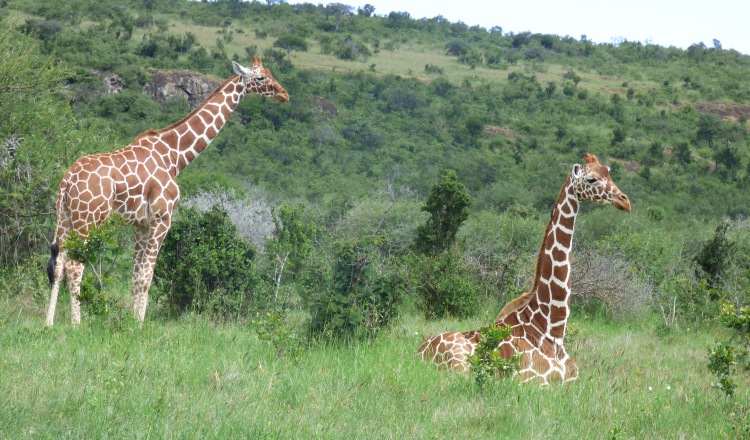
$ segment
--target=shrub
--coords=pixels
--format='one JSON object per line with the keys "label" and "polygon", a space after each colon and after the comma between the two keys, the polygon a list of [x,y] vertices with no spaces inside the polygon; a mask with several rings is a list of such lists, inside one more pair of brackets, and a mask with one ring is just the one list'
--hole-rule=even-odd
{"label": "shrub", "polygon": [[259,339],[271,343],[276,351],[277,357],[290,359],[294,362],[298,361],[304,353],[305,349],[305,342],[300,336],[287,322],[286,315],[278,313],[267,312],[264,316],[253,321]]}
{"label": "shrub", "polygon": [[480,301],[482,290],[482,282],[467,268],[461,262],[458,251],[447,251],[435,256],[409,254],[404,260],[408,275],[408,289],[420,302],[425,315],[429,318],[456,317],[469,317],[477,311]]}
{"label": "shrub", "polygon": [[119,300],[105,291],[105,287],[113,280],[114,270],[118,257],[122,255],[123,227],[123,220],[116,216],[109,216],[101,226],[91,226],[85,239],[74,233],[65,241],[64,245],[68,252],[68,258],[76,260],[84,264],[86,268],[80,284],[80,291],[78,295],[83,310],[96,317],[104,319],[121,326],[130,314],[126,313],[125,308]]}
{"label": "shrub", "polygon": [[726,222],[716,227],[713,238],[705,243],[697,255],[694,260],[701,269],[696,271],[696,276],[699,278],[704,275],[711,287],[717,288],[722,280],[724,275],[727,270],[730,263],[730,259],[737,244],[727,239],[726,234],[730,223]]}
{"label": "shrub", "polygon": [[727,302],[721,306],[719,318],[720,322],[734,331],[734,339],[720,342],[713,347],[709,349],[708,360],[708,370],[718,378],[713,388],[719,389],[727,399],[726,413],[732,423],[736,438],[750,438],[750,405],[746,402],[734,400],[734,396],[737,384],[733,381],[739,367],[746,372],[750,371],[750,306],[745,306],[738,309],[731,303]]}
{"label": "shrub", "polygon": [[154,277],[160,295],[159,299],[167,308],[179,313],[191,310],[210,313],[218,317],[226,318],[239,315],[247,310],[257,278],[253,270],[254,248],[238,236],[237,229],[231,222],[226,211],[217,204],[211,210],[204,213],[192,208],[180,209],[159,254]]}
{"label": "shrub", "polygon": [[643,312],[647,304],[651,301],[654,289],[652,284],[640,278],[632,268],[633,264],[621,257],[598,254],[591,249],[575,252],[572,264],[571,279],[571,289],[574,296],[577,300],[590,301],[594,300],[604,303],[611,314],[616,317],[624,315],[637,315]]}
{"label": "shrub", "polygon": [[428,200],[422,210],[431,213],[430,217],[425,225],[418,227],[414,247],[417,252],[432,255],[436,255],[446,250],[454,243],[456,235],[461,225],[469,216],[468,208],[471,204],[471,199],[464,185],[459,181],[455,172],[447,169],[443,174],[440,181],[432,187]]}
{"label": "shrub", "polygon": [[503,358],[497,349],[500,343],[511,336],[512,331],[510,326],[500,326],[492,325],[479,331],[483,337],[478,343],[476,348],[474,354],[468,356],[468,361],[470,370],[474,375],[476,383],[480,389],[484,389],[487,383],[494,378],[504,379],[512,376],[520,369],[520,365],[523,354],[518,352],[509,359]]}
{"label": "shrub", "polygon": [[376,274],[374,260],[378,257],[375,248],[379,241],[379,237],[366,237],[357,241],[351,240],[340,241],[335,244],[333,268],[327,289],[308,298],[310,314],[310,330],[313,335],[321,335],[330,339],[372,337],[382,328],[388,325],[397,315],[397,307],[400,302],[403,285],[400,275],[396,272],[391,272],[387,275]]}

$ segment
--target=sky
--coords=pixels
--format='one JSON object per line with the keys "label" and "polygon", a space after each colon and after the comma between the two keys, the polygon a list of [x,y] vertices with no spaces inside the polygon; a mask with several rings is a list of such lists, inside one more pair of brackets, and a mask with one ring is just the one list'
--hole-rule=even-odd
{"label": "sky", "polygon": [[685,49],[692,44],[702,42],[708,47],[714,47],[714,39],[719,41],[724,49],[733,49],[745,54],[750,54],[750,0],[715,0],[695,2],[683,0],[627,0],[623,1],[601,0],[458,0],[447,1],[427,0],[385,0],[337,1],[289,0],[288,3],[341,3],[352,6],[356,9],[367,4],[374,6],[376,15],[388,15],[391,11],[408,12],[413,19],[432,18],[440,15],[452,22],[461,21],[469,26],[478,25],[487,29],[497,26],[501,27],[504,33],[529,31],[533,33],[552,34],[579,39],[583,35],[595,43],[615,43],[623,40],[677,47]]}

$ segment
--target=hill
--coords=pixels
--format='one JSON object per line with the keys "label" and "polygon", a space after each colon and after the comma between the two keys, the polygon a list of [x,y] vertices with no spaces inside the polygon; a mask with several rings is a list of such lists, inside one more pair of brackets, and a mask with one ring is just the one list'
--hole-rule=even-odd
{"label": "hill", "polygon": [[[567,166],[590,150],[615,163],[634,199],[678,213],[702,216],[747,214],[750,210],[740,192],[748,183],[747,117],[750,113],[750,85],[742,81],[750,66],[750,57],[735,52],[697,46],[684,50],[626,41],[616,46],[538,34],[508,34],[439,19],[413,20],[405,12],[378,16],[369,11],[330,6],[218,2],[131,2],[123,6],[110,2],[72,2],[69,7],[48,2],[15,2],[4,9],[12,20],[23,22],[22,30],[40,40],[45,51],[76,72],[70,77],[75,117],[95,121],[111,131],[115,145],[125,145],[136,133],[170,123],[188,109],[179,101],[156,106],[139,95],[151,78],[148,69],[186,69],[213,75],[216,80],[229,76],[231,59],[247,62],[250,55],[259,54],[294,97],[288,106],[263,105],[254,100],[244,105],[210,150],[184,176],[200,187],[201,174],[227,173],[287,197],[302,195],[318,202],[335,193],[343,204],[390,184],[424,193],[442,168],[454,168],[484,206],[506,207],[508,200],[499,200],[487,189],[500,180],[513,180],[512,186],[532,187],[530,206],[542,209],[550,203],[537,174],[563,175]],[[126,87],[120,95],[103,95],[89,69],[120,75]],[[318,110],[322,99],[339,110],[335,115]],[[678,201],[660,194],[665,187],[678,194]]]}

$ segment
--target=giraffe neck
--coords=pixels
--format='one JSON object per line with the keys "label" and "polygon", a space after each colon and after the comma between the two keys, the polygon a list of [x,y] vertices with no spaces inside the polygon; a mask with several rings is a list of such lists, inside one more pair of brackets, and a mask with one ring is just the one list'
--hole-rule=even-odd
{"label": "giraffe neck", "polygon": [[569,176],[562,189],[552,212],[538,256],[533,287],[531,293],[533,295],[526,308],[520,316],[524,318],[544,335],[561,342],[565,334],[567,319],[569,315],[570,294],[571,252],[576,216],[579,209],[579,203]]}
{"label": "giraffe neck", "polygon": [[172,125],[161,130],[145,132],[140,137],[158,136],[161,141],[155,144],[168,149],[168,153],[173,159],[177,175],[200,154],[212,141],[221,129],[246,93],[241,77],[238,75],[226,80],[191,112],[186,117]]}

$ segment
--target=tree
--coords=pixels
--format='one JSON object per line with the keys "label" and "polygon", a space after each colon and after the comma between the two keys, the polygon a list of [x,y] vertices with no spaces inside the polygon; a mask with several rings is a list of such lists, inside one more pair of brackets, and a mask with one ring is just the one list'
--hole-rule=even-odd
{"label": "tree", "polygon": [[91,135],[79,130],[71,113],[70,97],[66,95],[64,83],[71,73],[60,66],[53,57],[42,54],[39,46],[29,37],[9,28],[0,20],[0,84],[0,176],[0,265],[17,264],[46,241],[45,234],[54,228],[54,195],[65,168],[80,150],[82,143],[88,148],[97,148],[104,137],[99,132],[100,142],[92,142]]}
{"label": "tree", "polygon": [[467,54],[471,49],[470,44],[463,40],[458,38],[455,38],[448,41],[445,45],[446,53],[453,56],[462,56]]}
{"label": "tree", "polygon": [[358,9],[358,15],[364,17],[370,17],[374,14],[375,8],[373,5],[369,4],[365,4],[363,7]]}
{"label": "tree", "polygon": [[287,55],[290,55],[292,51],[297,50],[304,52],[308,51],[308,45],[304,38],[294,35],[290,34],[286,34],[281,36],[273,43],[273,47],[281,48],[287,52]]}
{"label": "tree", "polygon": [[338,32],[340,27],[341,19],[344,15],[350,14],[354,8],[348,5],[340,3],[329,3],[325,9],[327,14],[336,16],[336,20],[335,31]]}
{"label": "tree", "polygon": [[716,150],[715,142],[720,138],[723,131],[722,122],[717,116],[710,114],[702,114],[699,119],[698,124],[698,128],[696,134],[697,141],[705,141],[711,149]]}
{"label": "tree", "polygon": [[454,243],[456,235],[461,225],[469,216],[469,207],[472,203],[469,195],[463,184],[459,181],[454,170],[446,170],[442,176],[440,181],[432,187],[430,194],[426,203],[421,209],[430,213],[430,217],[425,225],[418,227],[414,246],[416,251],[423,254],[436,255],[447,249]]}

